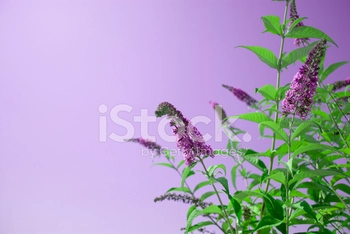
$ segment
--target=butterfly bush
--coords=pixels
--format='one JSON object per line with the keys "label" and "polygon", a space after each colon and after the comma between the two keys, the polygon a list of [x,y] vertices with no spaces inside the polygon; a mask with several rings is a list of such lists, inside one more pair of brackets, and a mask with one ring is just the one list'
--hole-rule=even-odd
{"label": "butterfly bush", "polygon": [[345,87],[349,85],[350,85],[350,77],[348,78],[347,78],[344,80],[338,81],[331,84],[333,86],[332,91],[336,91]]}
{"label": "butterfly bush", "polygon": [[161,149],[162,147],[155,142],[153,142],[149,140],[141,138],[134,138],[130,139],[126,140],[126,141],[139,143],[140,144],[146,148],[150,150],[152,150],[156,152],[158,156],[159,155],[161,154]]}
{"label": "butterfly bush", "polygon": [[214,157],[213,151],[211,147],[205,143],[203,137],[196,127],[195,127],[183,116],[181,112],[176,109],[173,105],[167,102],[162,102],[158,107],[155,113],[157,117],[161,117],[165,115],[171,119],[170,122],[173,128],[173,132],[176,137],[177,147],[183,152],[186,166],[192,165],[195,161],[197,157],[202,157],[207,156]]}
{"label": "butterfly bush", "polygon": [[226,121],[227,117],[227,115],[225,111],[217,102],[211,101],[209,102],[212,107],[216,112],[220,119],[223,123]]}
{"label": "butterfly bush", "polygon": [[313,97],[315,96],[318,79],[318,75],[319,65],[326,49],[326,40],[321,40],[314,48],[310,53],[307,60],[294,77],[290,85],[290,90],[287,91],[286,96],[282,102],[283,113],[284,115],[293,114],[299,115],[304,120],[311,109],[313,102]]}
{"label": "butterfly bush", "polygon": [[234,96],[235,96],[240,100],[244,102],[249,106],[252,106],[256,104],[258,102],[248,94],[242,90],[241,89],[226,85],[222,85],[223,87],[227,89],[231,92],[232,92]]}
{"label": "butterfly bush", "polygon": [[[327,34],[318,29],[305,26],[298,14],[295,0],[274,0],[285,3],[283,19],[275,15],[262,16],[262,20],[267,33],[280,37],[280,53],[276,55],[270,50],[260,46],[239,46],[255,53],[261,61],[277,72],[276,85],[268,84],[258,88],[253,86],[248,92],[254,91],[260,98],[254,98],[240,88],[227,85],[221,85],[248,106],[249,112],[231,116],[215,101],[208,102],[221,120],[221,126],[225,131],[227,143],[223,151],[213,150],[211,146],[205,142],[201,133],[181,112],[168,102],[161,102],[154,113],[158,117],[167,117],[176,139],[176,147],[184,154],[179,163],[170,155],[170,151],[153,142],[140,138],[133,138],[128,141],[136,142],[149,149],[153,150],[168,161],[153,164],[174,169],[181,179],[181,183],[169,185],[170,189],[154,199],[155,202],[172,201],[180,202],[190,206],[182,218],[187,221],[179,229],[183,233],[261,234],[324,233],[350,233],[350,174],[348,169],[350,160],[350,114],[349,92],[340,90],[350,85],[350,78],[334,82],[329,84],[327,77],[347,62],[334,63],[325,68],[326,51],[338,46]],[[258,125],[260,137],[272,143],[259,145],[266,148],[261,151],[251,148],[242,148],[242,140],[247,132],[243,129],[235,127],[245,121]],[[289,51],[284,50],[286,40],[293,40],[299,48]],[[201,182],[193,186],[187,178],[196,175]],[[295,76],[291,79],[282,74],[286,69],[294,71]],[[238,120],[234,128],[228,119]],[[234,107],[236,99],[228,99]],[[319,4],[326,4],[319,0]],[[282,86],[282,82],[288,83]]]}
{"label": "butterfly bush", "polygon": [[[295,22],[295,21],[299,19],[299,15],[297,11],[296,5],[296,1],[294,0],[291,1],[290,10],[290,20],[291,20],[289,25],[290,25]],[[300,46],[309,43],[307,42],[311,40],[308,38],[295,38],[294,40],[294,44],[299,47]],[[297,27],[304,26],[304,24],[303,22],[299,22],[294,26]]]}

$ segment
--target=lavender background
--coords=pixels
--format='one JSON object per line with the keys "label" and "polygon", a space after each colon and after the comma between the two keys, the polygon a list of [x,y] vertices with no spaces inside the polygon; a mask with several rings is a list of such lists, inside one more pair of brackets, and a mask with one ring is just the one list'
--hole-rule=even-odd
{"label": "lavender background", "polygon": [[[259,17],[269,14],[283,15],[284,2],[231,0],[210,1],[206,0],[123,0],[118,1],[94,0],[0,0],[0,7],[0,130],[0,234],[47,234],[180,233],[179,228],[185,226],[187,205],[171,202],[153,203],[153,198],[164,193],[167,189],[181,185],[178,175],[167,168],[151,167],[152,161],[149,157],[141,157],[141,150],[138,145],[130,143],[119,143],[109,139],[104,143],[99,142],[99,119],[102,115],[98,110],[99,104],[106,104],[109,110],[120,103],[133,106],[131,113],[124,112],[119,115],[130,121],[146,107],[152,115],[159,102],[170,101],[189,118],[202,114],[214,120],[214,112],[208,103],[211,99],[222,104],[230,115],[246,112],[246,106],[235,99],[221,84],[236,85],[254,96],[254,88],[268,83],[275,84],[276,72],[260,62],[253,54],[243,49],[233,49],[239,45],[258,45],[270,48],[277,53],[279,48],[279,37],[261,33],[264,29]],[[349,0],[308,0],[297,2],[300,15],[309,17],[305,24],[319,28],[331,36],[340,46],[329,48],[326,64],[349,59]],[[269,140],[258,139],[256,125],[241,121],[238,126],[249,131],[253,137],[253,141],[244,145],[257,150],[264,150],[271,145]],[[350,76],[350,68],[346,66],[334,73],[327,82],[343,79]],[[125,129],[113,123],[108,116],[107,133],[126,134]],[[197,126],[202,133],[214,134],[214,122],[207,125],[200,122]],[[282,75],[282,85],[290,82],[299,64]],[[208,159],[209,164],[225,163],[229,168],[233,163],[231,159]],[[157,137],[157,123],[151,123],[149,133]],[[205,179],[199,175],[189,181],[192,186]],[[136,137],[140,137],[140,123],[133,123]],[[293,49],[292,40],[286,40],[286,51]],[[226,142],[211,142],[214,147],[225,147]],[[158,139],[161,144],[169,146],[174,144],[165,143]]]}

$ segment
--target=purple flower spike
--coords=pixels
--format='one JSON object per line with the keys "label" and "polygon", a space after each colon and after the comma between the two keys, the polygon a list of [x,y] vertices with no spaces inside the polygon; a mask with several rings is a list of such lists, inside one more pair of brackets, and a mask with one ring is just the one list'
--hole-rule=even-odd
{"label": "purple flower spike", "polygon": [[[290,25],[299,18],[298,12],[297,12],[295,0],[292,0],[290,7],[290,16],[291,22],[288,24]],[[297,38],[295,39],[294,40],[294,44],[299,47],[302,44],[307,44],[307,42],[311,39],[307,38]],[[295,28],[300,26],[304,26],[303,22],[299,22],[296,26],[295,24]]]}
{"label": "purple flower spike", "polygon": [[244,102],[249,106],[251,106],[255,105],[258,101],[253,98],[245,92],[242,90],[238,88],[233,87],[226,85],[222,85],[222,86],[230,91],[240,100]]}
{"label": "purple flower spike", "polygon": [[158,118],[165,115],[169,117],[171,126],[173,126],[173,131],[176,137],[177,145],[178,149],[180,149],[184,156],[185,164],[188,166],[192,165],[195,161],[196,157],[200,157],[209,156],[214,157],[213,151],[211,147],[205,143],[203,137],[196,127],[195,127],[183,116],[181,112],[176,109],[173,105],[167,102],[162,102],[158,107],[155,113]]}
{"label": "purple flower spike", "polygon": [[344,80],[335,82],[331,85],[333,85],[333,87],[332,91],[335,91],[345,87],[349,85],[350,85],[350,77]]}
{"label": "purple flower spike", "polygon": [[210,103],[212,107],[216,112],[218,115],[220,119],[223,123],[225,122],[227,117],[226,113],[222,107],[223,106],[221,106],[217,103],[213,101],[208,102]]}
{"label": "purple flower spike", "polygon": [[125,141],[131,142],[135,142],[140,144],[146,148],[150,150],[152,150],[156,151],[159,156],[161,153],[161,146],[152,141],[146,139],[140,138],[133,138]]}
{"label": "purple flower spike", "polygon": [[315,94],[318,80],[318,75],[319,65],[322,57],[326,49],[326,40],[321,40],[311,51],[305,64],[300,68],[298,73],[294,77],[290,85],[290,90],[288,90],[284,99],[282,102],[283,115],[294,114],[298,115],[304,120],[311,109],[313,102],[313,98]]}

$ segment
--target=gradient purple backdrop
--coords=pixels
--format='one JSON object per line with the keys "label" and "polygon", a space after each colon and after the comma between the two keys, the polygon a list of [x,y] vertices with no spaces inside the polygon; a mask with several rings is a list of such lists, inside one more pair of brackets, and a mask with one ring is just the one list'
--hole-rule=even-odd
{"label": "gradient purple backdrop", "polygon": [[[126,104],[134,107],[130,113],[124,112],[121,116],[130,121],[146,107],[152,115],[159,102],[170,101],[189,118],[202,114],[214,119],[214,112],[208,103],[211,99],[221,103],[230,115],[246,112],[246,106],[221,87],[222,83],[239,87],[254,95],[254,89],[268,83],[275,84],[276,72],[260,62],[252,53],[243,49],[233,49],[239,45],[258,45],[270,48],[277,53],[279,46],[279,37],[260,33],[265,29],[259,17],[269,14],[283,15],[284,2],[231,0],[210,1],[206,0],[109,0],[0,0],[0,105],[2,113],[0,117],[0,234],[88,234],[145,233],[150,234],[181,233],[179,228],[185,226],[187,205],[171,202],[153,203],[153,199],[171,187],[179,187],[180,181],[177,174],[166,168],[156,167],[150,168],[152,160],[148,157],[141,157],[140,146],[130,143],[119,143],[109,140],[105,143],[99,142],[99,104],[106,104],[109,109],[118,104]],[[331,36],[340,45],[329,49],[326,64],[349,59],[350,50],[349,15],[350,2],[346,0],[307,0],[297,2],[300,15],[309,17],[304,24],[319,28]],[[254,140],[245,146],[264,151],[270,144],[270,140],[257,139],[257,125],[241,122],[238,126],[251,132]],[[347,65],[329,76],[328,82],[350,77],[350,69]],[[298,68],[299,64],[282,74],[282,85],[290,82]],[[200,124],[196,126],[204,133],[214,134],[214,124]],[[124,129],[108,120],[108,132],[126,133]],[[208,163],[224,163],[231,167],[232,159],[208,159]],[[157,124],[151,123],[149,132],[156,136]],[[135,122],[135,137],[140,136],[140,124]],[[199,176],[189,181],[191,185],[205,179]],[[286,51],[293,49],[292,40],[287,40]],[[226,142],[211,142],[216,147],[225,147]]]}

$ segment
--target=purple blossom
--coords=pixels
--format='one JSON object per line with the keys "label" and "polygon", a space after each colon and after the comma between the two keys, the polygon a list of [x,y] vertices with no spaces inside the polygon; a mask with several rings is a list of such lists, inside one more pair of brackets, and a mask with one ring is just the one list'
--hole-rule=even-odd
{"label": "purple blossom", "polygon": [[304,120],[311,109],[313,102],[313,98],[315,94],[318,80],[318,74],[319,66],[321,58],[324,54],[326,47],[326,40],[321,40],[312,50],[309,55],[304,65],[302,66],[294,77],[290,85],[290,89],[288,90],[284,99],[282,102],[283,115],[294,114],[298,115]]}
{"label": "purple blossom", "polygon": [[222,85],[222,86],[230,91],[240,100],[244,102],[249,106],[251,106],[255,105],[258,101],[253,98],[245,92],[242,90],[238,88],[233,87],[226,85]]}
{"label": "purple blossom", "polygon": [[[299,17],[298,12],[297,12],[295,0],[292,0],[291,4],[290,5],[290,15],[291,23],[290,21],[289,26],[295,21],[300,18]],[[307,42],[311,39],[307,38],[295,38],[294,40],[294,44],[299,47],[302,44],[307,44]],[[299,22],[296,26],[295,24],[295,28],[297,27],[304,26],[303,22]]]}
{"label": "purple blossom", "polygon": [[213,151],[211,147],[205,143],[203,137],[196,127],[191,124],[182,114],[181,112],[176,109],[173,105],[167,102],[162,102],[158,107],[155,113],[158,118],[165,115],[171,119],[170,123],[173,128],[173,131],[176,137],[177,147],[180,149],[184,156],[185,164],[189,166],[195,162],[195,157],[205,156],[209,156],[214,157]]}
{"label": "purple blossom", "polygon": [[161,153],[161,149],[162,147],[154,142],[146,139],[140,138],[131,138],[133,139],[129,139],[125,141],[131,142],[135,142],[140,144],[146,148],[152,150],[154,150],[157,154],[158,155],[162,154]]}
{"label": "purple blossom", "polygon": [[222,122],[225,122],[227,117],[226,113],[222,107],[217,103],[213,101],[211,101],[209,102],[214,110],[215,110],[219,117]]}
{"label": "purple blossom", "polygon": [[332,91],[335,91],[345,87],[349,85],[350,85],[350,77],[344,80],[335,82],[331,85],[333,85]]}

